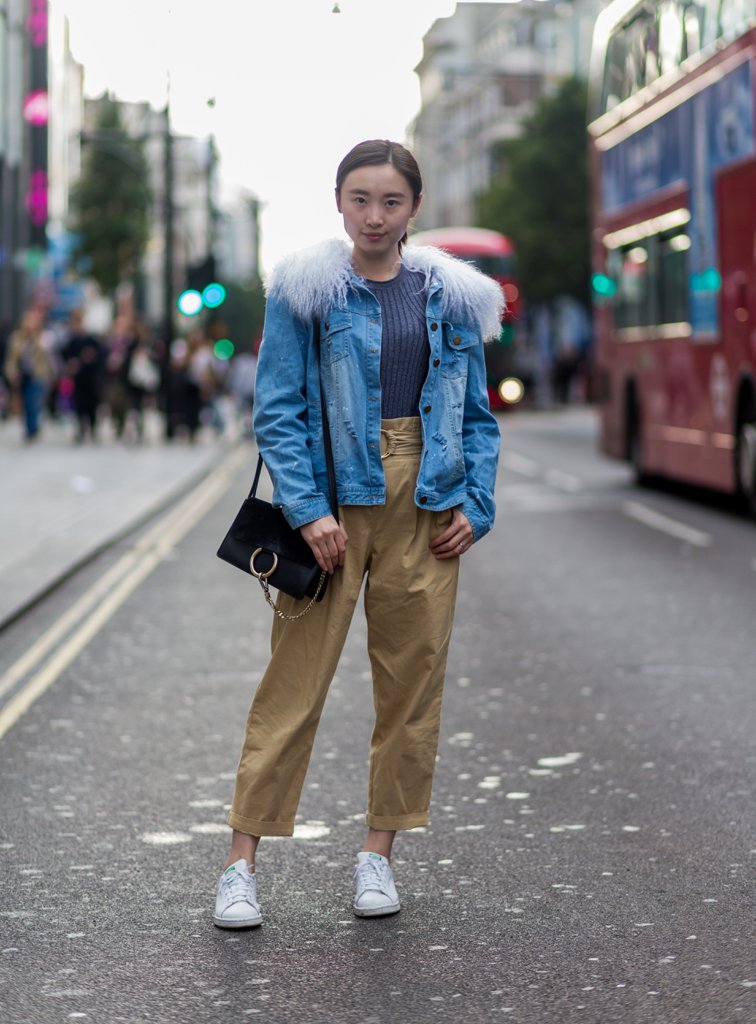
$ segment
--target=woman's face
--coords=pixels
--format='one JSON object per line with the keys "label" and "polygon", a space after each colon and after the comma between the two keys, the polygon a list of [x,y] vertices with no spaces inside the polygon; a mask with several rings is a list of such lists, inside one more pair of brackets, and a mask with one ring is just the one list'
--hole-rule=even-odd
{"label": "woman's face", "polygon": [[367,165],[351,171],[345,178],[337,195],[337,207],[343,216],[345,230],[355,245],[355,254],[373,262],[395,253],[411,219],[419,209],[420,199],[415,200],[409,182],[393,165],[387,163],[378,165]]}

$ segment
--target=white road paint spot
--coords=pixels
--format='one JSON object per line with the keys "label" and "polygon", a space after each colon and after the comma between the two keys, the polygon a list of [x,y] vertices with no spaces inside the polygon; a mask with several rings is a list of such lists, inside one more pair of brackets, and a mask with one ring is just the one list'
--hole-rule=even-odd
{"label": "white road paint spot", "polygon": [[89,477],[81,475],[75,475],[69,479],[69,485],[72,491],[81,494],[87,494],[92,493],[95,489],[95,482]]}
{"label": "white road paint spot", "polygon": [[653,927],[654,925],[653,923],[647,922],[643,922],[641,923],[637,923],[633,926],[640,928],[644,928]]}
{"label": "white road paint spot", "polygon": [[472,681],[469,677],[461,677],[457,679],[457,685],[461,688],[467,688],[471,685]]}
{"label": "white road paint spot", "polygon": [[530,797],[530,793],[526,792],[521,792],[513,791],[505,794],[506,799],[513,800],[525,800]]}
{"label": "white road paint spot", "polygon": [[540,758],[537,762],[539,766],[551,768],[572,765],[582,758],[583,754],[579,752],[571,752],[564,755]]}
{"label": "white road paint spot", "polygon": [[224,823],[216,822],[208,822],[191,825],[189,831],[193,833],[210,835],[223,834],[229,832],[229,826]]}
{"label": "white road paint spot", "polygon": [[69,868],[70,871],[90,871],[94,870],[94,865],[70,865]]}
{"label": "white road paint spot", "polygon": [[580,479],[573,475],[557,469],[549,469],[544,473],[544,478],[548,484],[564,491],[571,493],[575,493],[581,489],[582,484]]}
{"label": "white road paint spot", "polygon": [[72,939],[83,937],[85,937],[86,933],[80,932],[76,932],[74,933],[69,933],[67,934],[67,938]]}
{"label": "white road paint spot", "polygon": [[501,776],[486,776],[482,781],[478,783],[478,788],[488,789],[491,790],[499,788],[501,781]]}
{"label": "white road paint spot", "polygon": [[631,833],[632,832],[638,832],[641,828],[638,826],[630,825],[622,826],[622,831]]}
{"label": "white road paint spot", "polygon": [[189,842],[193,839],[189,833],[175,832],[163,832],[161,833],[147,833],[141,836],[142,841],[150,845],[174,845]]}
{"label": "white road paint spot", "polygon": [[502,460],[505,467],[523,476],[530,478],[534,478],[538,476],[540,472],[538,462],[512,451],[507,451],[503,453]]}
{"label": "white road paint spot", "polygon": [[528,774],[532,776],[548,776],[553,774],[553,769],[549,768],[537,768],[533,769],[529,769]]}
{"label": "white road paint spot", "polygon": [[216,799],[202,799],[198,800],[194,800],[189,802],[188,806],[197,809],[223,806],[223,801]]}
{"label": "white road paint spot", "polygon": [[744,987],[749,988],[756,987],[756,981],[745,980],[740,984]]}
{"label": "white road paint spot", "polygon": [[427,948],[431,951],[440,951],[447,950],[449,946],[443,945],[432,945]]}
{"label": "white road paint spot", "polygon": [[450,737],[448,741],[451,745],[466,747],[470,745],[474,737],[474,734],[469,732],[459,732]]}
{"label": "white road paint spot", "polygon": [[[472,825],[460,826],[456,826],[454,830],[455,832],[474,831],[479,831],[484,829],[486,827],[482,824],[470,824]],[[412,831],[417,831],[416,829]]]}

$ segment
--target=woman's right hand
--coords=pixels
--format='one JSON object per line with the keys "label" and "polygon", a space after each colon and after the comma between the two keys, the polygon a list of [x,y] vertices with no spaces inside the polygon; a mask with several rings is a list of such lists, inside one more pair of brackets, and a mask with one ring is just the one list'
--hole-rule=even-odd
{"label": "woman's right hand", "polygon": [[348,539],[346,531],[336,520],[333,516],[329,515],[306,524],[300,527],[301,534],[310,547],[320,568],[332,574],[336,567],[344,565],[345,550]]}

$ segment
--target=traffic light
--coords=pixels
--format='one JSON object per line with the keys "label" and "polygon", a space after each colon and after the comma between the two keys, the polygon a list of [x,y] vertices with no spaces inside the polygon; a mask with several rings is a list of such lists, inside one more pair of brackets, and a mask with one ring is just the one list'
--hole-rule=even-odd
{"label": "traffic light", "polygon": [[223,304],[227,296],[226,288],[216,280],[216,262],[214,256],[210,255],[196,263],[187,265],[186,272],[186,288],[179,297],[177,303],[179,311],[185,316],[194,316],[200,313],[203,308],[216,309]]}

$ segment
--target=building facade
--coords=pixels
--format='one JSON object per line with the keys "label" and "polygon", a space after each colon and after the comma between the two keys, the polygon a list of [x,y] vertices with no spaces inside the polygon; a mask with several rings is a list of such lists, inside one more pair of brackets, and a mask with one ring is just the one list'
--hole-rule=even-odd
{"label": "building facade", "polygon": [[0,325],[16,323],[25,304],[36,295],[48,301],[59,255],[57,248],[66,219],[69,185],[78,172],[77,154],[82,105],[82,70],[72,57],[69,46],[67,22],[60,11],[43,0],[0,0]]}
{"label": "building facade", "polygon": [[415,69],[421,84],[421,109],[410,129],[411,140],[423,170],[426,196],[416,224],[421,229],[474,223],[476,198],[488,185],[495,172],[497,147],[501,141],[516,137],[540,98],[552,91],[562,79],[574,73],[587,78],[592,31],[601,0],[522,0],[518,3],[459,3],[450,17],[437,20],[423,39],[423,57]]}

